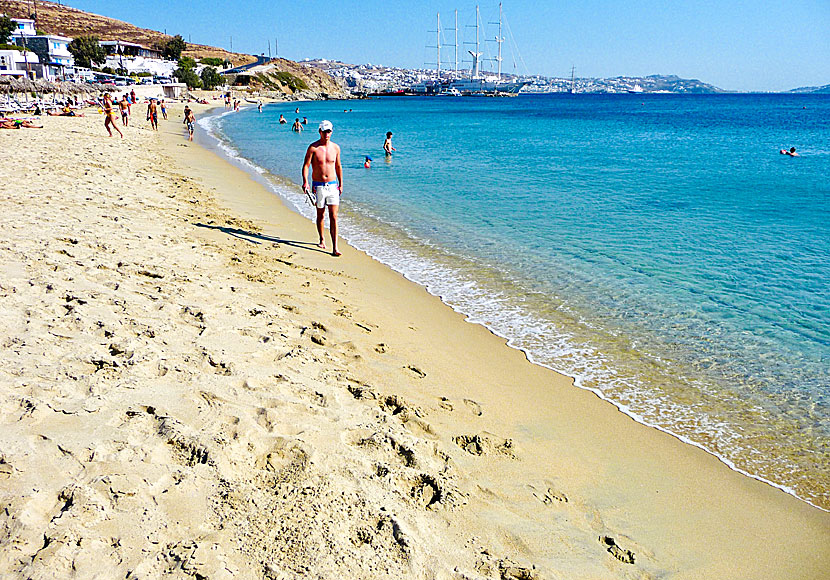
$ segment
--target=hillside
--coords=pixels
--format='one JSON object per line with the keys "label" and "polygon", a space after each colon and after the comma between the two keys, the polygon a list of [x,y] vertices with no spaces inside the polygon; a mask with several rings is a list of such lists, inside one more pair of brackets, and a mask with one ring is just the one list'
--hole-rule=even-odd
{"label": "hillside", "polygon": [[826,85],[818,86],[800,87],[786,91],[787,93],[806,94],[830,94],[830,84]]}
{"label": "hillside", "polygon": [[[91,35],[97,36],[100,40],[119,40],[136,43],[151,47],[164,45],[172,36],[156,31],[137,27],[129,23],[50,2],[40,1],[36,3],[37,16],[36,27],[42,32],[71,37]],[[250,55],[234,53],[215,47],[189,43],[184,55],[195,58],[216,57],[230,60],[235,66],[255,62],[255,58]],[[33,11],[33,3],[27,0],[0,0],[0,13],[4,13],[13,18],[30,18]]]}

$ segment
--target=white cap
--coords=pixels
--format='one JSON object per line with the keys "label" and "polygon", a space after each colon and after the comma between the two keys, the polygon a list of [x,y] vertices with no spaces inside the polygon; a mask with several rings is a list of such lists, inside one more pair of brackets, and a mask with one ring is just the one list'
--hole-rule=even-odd
{"label": "white cap", "polygon": [[331,122],[327,120],[323,120],[319,125],[319,130],[322,131],[331,131],[333,130],[333,126]]}

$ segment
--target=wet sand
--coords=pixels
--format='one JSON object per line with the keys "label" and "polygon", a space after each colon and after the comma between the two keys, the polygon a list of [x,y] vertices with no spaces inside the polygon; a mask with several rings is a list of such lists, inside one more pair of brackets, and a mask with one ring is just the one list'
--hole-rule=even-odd
{"label": "wet sand", "polygon": [[339,259],[317,249],[314,224],[291,211],[251,176],[184,138],[180,104],[173,106],[160,134],[147,130],[143,117],[120,138],[107,139],[100,116],[44,119],[44,130],[0,131],[3,154],[0,206],[0,343],[0,496],[3,500],[0,575],[12,578],[99,577],[318,578],[822,578],[830,566],[830,514],[730,470],[715,458],[664,433],[640,425],[561,375],[534,365],[479,325],[470,324],[426,291],[345,244]]}

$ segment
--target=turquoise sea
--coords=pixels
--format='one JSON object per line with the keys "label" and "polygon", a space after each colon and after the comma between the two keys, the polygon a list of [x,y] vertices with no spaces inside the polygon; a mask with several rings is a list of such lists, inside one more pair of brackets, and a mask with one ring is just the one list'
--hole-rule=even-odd
{"label": "turquoise sea", "polygon": [[[334,122],[333,140],[342,146],[344,170],[343,232],[350,243],[426,287],[453,308],[505,338],[536,363],[561,371],[636,419],[710,451],[733,468],[775,485],[825,510],[830,506],[830,95],[522,95],[515,98],[396,98],[275,104],[202,119],[200,124],[230,158],[262,176],[273,190],[306,216],[312,215],[298,188],[303,155],[322,118]],[[395,156],[385,160],[381,147],[386,130],[394,132]],[[304,115],[310,120],[305,134],[291,133],[290,122]],[[778,149],[796,146],[801,157],[780,156]],[[362,167],[365,154],[374,158],[372,169]],[[281,113],[290,123],[278,124]]]}

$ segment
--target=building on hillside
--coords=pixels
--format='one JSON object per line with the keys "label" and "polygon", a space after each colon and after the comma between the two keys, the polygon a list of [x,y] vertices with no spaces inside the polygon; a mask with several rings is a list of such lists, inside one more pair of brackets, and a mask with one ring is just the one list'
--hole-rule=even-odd
{"label": "building on hillside", "polygon": [[74,65],[74,59],[68,50],[68,46],[72,39],[56,35],[37,35],[35,36],[19,36],[14,38],[16,44],[29,49],[36,53],[42,66],[42,73],[39,77],[49,80],[60,80],[66,76],[66,68]]}
{"label": "building on hillside", "polygon": [[129,57],[138,57],[162,59],[162,51],[154,48],[149,48],[139,44],[116,40],[111,41],[99,41],[99,45],[104,49],[107,55]]}
{"label": "building on hillside", "polygon": [[12,38],[23,36],[36,36],[37,34],[34,20],[28,19],[10,18],[15,23],[16,27],[12,32]]}
{"label": "building on hillside", "polygon": [[40,74],[41,68],[38,55],[31,51],[23,52],[16,50],[0,50],[0,76],[8,76],[27,77],[31,80],[43,75]]}

